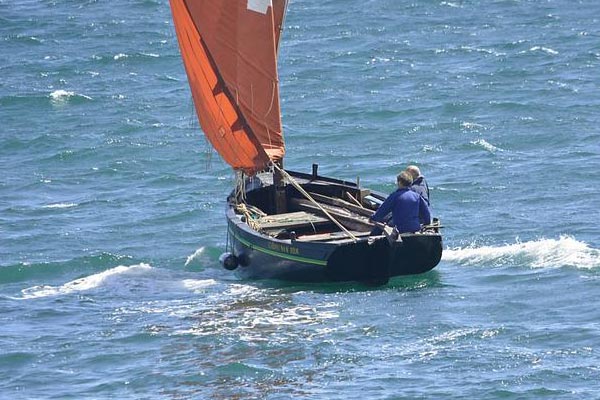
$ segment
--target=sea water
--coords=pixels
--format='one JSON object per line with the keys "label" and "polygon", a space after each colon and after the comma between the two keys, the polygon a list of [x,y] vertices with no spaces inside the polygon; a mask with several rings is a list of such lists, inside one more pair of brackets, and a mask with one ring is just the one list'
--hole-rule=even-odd
{"label": "sea water", "polygon": [[373,289],[356,284],[312,285],[241,281],[219,266],[218,257],[226,249],[225,198],[233,184],[233,173],[210,148],[198,127],[166,0],[106,1],[0,1],[0,399],[105,399],[334,399],[485,398],[489,399],[600,398],[600,237],[597,221],[600,199],[600,2],[589,0],[404,1],[400,0],[291,0],[278,59],[288,168],[307,172],[317,162],[322,174],[354,181],[384,192],[393,191],[396,174],[411,162],[420,166],[430,185],[433,210],[444,225],[444,256],[437,269],[425,275],[393,279],[389,285]]}

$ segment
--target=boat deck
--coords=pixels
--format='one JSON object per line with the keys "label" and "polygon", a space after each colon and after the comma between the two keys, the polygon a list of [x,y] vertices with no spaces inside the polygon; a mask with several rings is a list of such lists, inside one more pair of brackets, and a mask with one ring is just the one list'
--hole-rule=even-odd
{"label": "boat deck", "polygon": [[261,230],[267,230],[265,231],[280,229],[290,229],[312,225],[316,226],[331,222],[326,218],[322,217],[315,214],[303,211],[299,211],[297,212],[293,212],[264,216],[257,220],[260,225]]}

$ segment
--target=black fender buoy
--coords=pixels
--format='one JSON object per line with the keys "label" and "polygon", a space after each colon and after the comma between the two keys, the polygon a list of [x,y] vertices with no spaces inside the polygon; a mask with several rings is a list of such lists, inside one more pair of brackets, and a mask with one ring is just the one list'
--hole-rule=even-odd
{"label": "black fender buoy", "polygon": [[238,258],[234,255],[231,253],[227,252],[222,254],[219,258],[219,260],[224,268],[228,270],[234,270],[238,267],[239,263]]}

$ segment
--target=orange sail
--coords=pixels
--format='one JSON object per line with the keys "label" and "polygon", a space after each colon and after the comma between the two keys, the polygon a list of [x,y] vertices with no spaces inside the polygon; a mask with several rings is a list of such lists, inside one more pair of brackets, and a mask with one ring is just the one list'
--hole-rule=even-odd
{"label": "orange sail", "polygon": [[252,174],[263,169],[272,161],[281,161],[285,152],[280,112],[279,91],[276,56],[281,24],[285,13],[286,0],[170,0],[175,27],[183,60],[200,124],[206,136],[217,151],[230,166]]}

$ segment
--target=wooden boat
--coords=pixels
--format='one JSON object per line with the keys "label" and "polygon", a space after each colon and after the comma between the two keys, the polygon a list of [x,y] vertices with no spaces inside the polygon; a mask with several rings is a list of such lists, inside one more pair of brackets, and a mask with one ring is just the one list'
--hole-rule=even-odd
{"label": "wooden boat", "polygon": [[371,235],[374,225],[369,218],[386,197],[363,188],[355,183],[320,176],[316,164],[310,174],[288,171],[282,167],[285,150],[281,120],[277,64],[277,51],[288,0],[170,0],[174,23],[199,122],[205,135],[222,158],[236,171],[237,183],[227,200],[228,243],[229,251],[222,258],[223,265],[247,279],[278,279],[307,282],[356,281],[384,283],[392,276],[424,273],[435,267],[441,259],[442,241],[438,223],[426,226],[419,232],[397,235],[387,226],[381,235]]}

